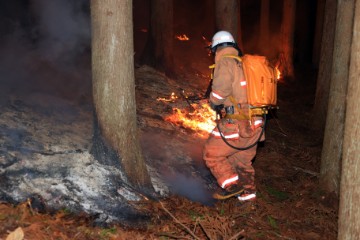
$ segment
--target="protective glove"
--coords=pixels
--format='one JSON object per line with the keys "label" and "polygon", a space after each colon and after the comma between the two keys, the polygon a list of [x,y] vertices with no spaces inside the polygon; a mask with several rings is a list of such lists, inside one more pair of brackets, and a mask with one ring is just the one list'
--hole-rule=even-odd
{"label": "protective glove", "polygon": [[216,105],[210,101],[210,107],[216,112],[222,112],[220,111],[224,108],[224,104]]}

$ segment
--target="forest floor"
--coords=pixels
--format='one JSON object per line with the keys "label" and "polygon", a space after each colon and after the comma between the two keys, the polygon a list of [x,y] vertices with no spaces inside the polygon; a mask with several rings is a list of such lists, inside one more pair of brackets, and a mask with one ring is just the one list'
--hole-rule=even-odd
{"label": "forest floor", "polygon": [[[137,208],[142,208],[152,216],[152,220],[139,229],[132,229],[117,225],[103,227],[95,226],[90,216],[73,214],[65,210],[54,213],[40,213],[33,209],[31,203],[25,202],[15,205],[0,202],[0,239],[24,239],[14,237],[14,233],[24,234],[26,240],[55,239],[162,239],[320,239],[337,239],[337,222],[338,202],[336,196],[322,192],[318,184],[322,141],[321,136],[309,129],[314,92],[312,80],[301,82],[280,82],[278,88],[278,109],[275,115],[269,118],[266,130],[266,141],[258,146],[258,152],[253,164],[256,171],[257,199],[253,205],[239,203],[236,198],[206,204],[192,200],[179,194],[173,194],[156,201],[135,202]],[[196,139],[194,132],[179,124],[166,122],[164,118],[172,113],[171,104],[163,105],[161,101],[150,102],[151,96],[162,97],[157,91],[167,85],[170,90],[175,81],[163,81],[151,82],[137,79],[137,95],[139,124],[142,131],[147,128],[162,131],[180,132],[183,140],[189,138],[191,144]],[[184,82],[177,84],[189,92],[205,92],[206,82],[189,84]],[[164,109],[160,115],[150,111],[155,105]],[[202,139],[196,149],[201,149]],[[144,72],[136,76],[141,79]],[[182,106],[186,108],[186,102],[182,101]]]}

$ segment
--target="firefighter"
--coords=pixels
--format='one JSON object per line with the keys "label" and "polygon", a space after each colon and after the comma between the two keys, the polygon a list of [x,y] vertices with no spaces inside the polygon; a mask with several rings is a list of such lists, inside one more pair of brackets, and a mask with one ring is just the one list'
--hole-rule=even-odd
{"label": "firefighter", "polygon": [[[210,48],[215,55],[215,68],[213,73],[212,88],[209,98],[209,103],[212,109],[218,112],[221,109],[225,110],[226,116],[218,121],[218,126],[214,128],[204,146],[203,153],[203,158],[206,165],[217,180],[220,187],[228,194],[239,192],[243,189],[243,191],[237,196],[240,201],[256,200],[256,190],[254,181],[255,171],[252,165],[252,161],[256,155],[257,141],[261,133],[262,118],[252,119],[249,116],[249,106],[247,103],[247,88],[241,62],[234,58],[224,57],[224,55],[235,55],[242,56],[242,52],[238,47],[232,35],[226,31],[219,31],[213,36]],[[251,147],[245,150],[238,150],[249,146]],[[265,140],[263,135],[261,140]]]}

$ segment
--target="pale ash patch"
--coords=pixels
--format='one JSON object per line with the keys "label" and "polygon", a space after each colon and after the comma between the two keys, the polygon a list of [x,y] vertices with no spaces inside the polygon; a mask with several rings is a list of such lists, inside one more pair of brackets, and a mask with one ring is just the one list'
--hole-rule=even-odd
{"label": "pale ash patch", "polygon": [[149,173],[152,184],[155,191],[156,192],[160,195],[163,196],[167,196],[169,193],[169,189],[166,183],[162,180],[163,178],[157,170],[157,169],[154,168],[148,165],[147,164],[147,169]]}

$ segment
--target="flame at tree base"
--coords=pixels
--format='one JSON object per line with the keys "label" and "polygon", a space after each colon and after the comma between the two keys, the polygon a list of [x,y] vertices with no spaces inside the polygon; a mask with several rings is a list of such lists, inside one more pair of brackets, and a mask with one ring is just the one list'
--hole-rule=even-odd
{"label": "flame at tree base", "polygon": [[204,138],[208,136],[208,135],[213,129],[216,125],[215,121],[216,115],[215,111],[210,108],[208,104],[199,104],[194,107],[195,111],[191,112],[185,109],[173,108],[173,114],[165,118],[166,121],[170,122],[183,127],[189,129],[193,130],[199,136]]}

